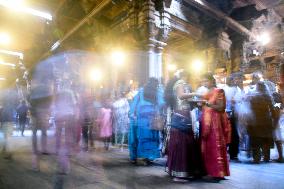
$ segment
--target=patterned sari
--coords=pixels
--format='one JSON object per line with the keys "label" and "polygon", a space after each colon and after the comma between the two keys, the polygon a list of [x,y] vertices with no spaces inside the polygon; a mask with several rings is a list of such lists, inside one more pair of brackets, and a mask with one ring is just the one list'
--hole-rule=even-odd
{"label": "patterned sari", "polygon": [[[229,163],[227,158],[227,154],[226,145],[230,142],[231,126],[225,111],[217,111],[212,108],[206,106],[203,109],[201,131],[201,137],[202,135],[201,143],[201,147],[203,163],[207,174],[213,177],[222,177],[230,175],[229,168]],[[222,89],[214,89],[207,94],[203,97],[211,104],[216,104],[218,100],[222,100],[226,103],[224,92]]]}

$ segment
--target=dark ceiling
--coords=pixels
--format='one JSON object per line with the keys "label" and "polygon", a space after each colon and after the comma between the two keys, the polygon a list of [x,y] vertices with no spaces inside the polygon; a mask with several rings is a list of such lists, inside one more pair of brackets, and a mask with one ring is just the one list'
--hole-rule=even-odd
{"label": "dark ceiling", "polygon": [[[53,21],[49,22],[43,19],[22,13],[17,13],[0,6],[0,31],[4,31],[10,34],[12,39],[10,44],[8,46],[0,45],[0,48],[15,51],[23,52],[25,57],[24,61],[26,65],[30,66],[42,57],[58,39],[62,38],[68,31],[88,14],[102,0],[26,0],[25,3],[30,7],[51,13],[53,16]],[[128,0],[118,0],[114,1],[98,15],[94,19],[90,20],[80,29],[66,40],[66,43],[73,47],[78,49],[91,48],[92,44],[94,44],[92,40],[96,37],[96,29],[95,24],[99,24],[103,27],[108,27],[123,16],[123,12],[128,11],[127,6],[123,5],[132,1]],[[206,0],[210,3],[213,4],[225,13],[230,14],[236,10],[246,6],[256,4],[255,9],[258,11],[267,8],[274,8],[277,13],[284,18],[284,0]],[[3,66],[0,66],[0,70],[4,70]],[[180,41],[178,38],[176,41]]]}

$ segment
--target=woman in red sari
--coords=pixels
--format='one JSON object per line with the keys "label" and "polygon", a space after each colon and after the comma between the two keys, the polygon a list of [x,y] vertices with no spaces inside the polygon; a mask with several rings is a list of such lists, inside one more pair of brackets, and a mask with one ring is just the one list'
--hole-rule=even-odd
{"label": "woman in red sari", "polygon": [[202,115],[201,134],[201,144],[202,158],[205,169],[208,176],[214,181],[218,181],[223,180],[225,176],[230,176],[229,167],[229,163],[227,157],[227,152],[226,145],[229,143],[231,130],[229,121],[225,112],[226,102],[224,91],[221,89],[216,88],[215,80],[212,74],[207,74],[205,77],[206,83],[206,87],[210,90],[203,98],[207,101],[206,106],[203,107]]}

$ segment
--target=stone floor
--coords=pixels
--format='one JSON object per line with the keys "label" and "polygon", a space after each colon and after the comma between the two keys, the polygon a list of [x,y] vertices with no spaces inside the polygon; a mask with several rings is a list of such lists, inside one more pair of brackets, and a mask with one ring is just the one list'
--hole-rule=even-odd
{"label": "stone floor", "polygon": [[[230,162],[231,176],[220,183],[209,183],[202,180],[196,180],[183,184],[173,183],[169,176],[164,171],[164,166],[165,160],[161,159],[157,160],[154,165],[146,167],[133,165],[128,162],[128,150],[121,151],[119,148],[112,147],[109,151],[105,151],[98,142],[95,149],[89,152],[81,152],[71,158],[71,172],[67,175],[60,175],[56,173],[56,155],[42,155],[40,163],[40,172],[34,172],[31,168],[31,140],[30,136],[20,137],[15,134],[9,140],[9,145],[13,155],[11,160],[7,160],[0,156],[0,189],[50,189],[48,188],[58,189],[150,189],[162,188],[169,189],[225,189],[284,189],[284,164],[274,163],[263,163],[256,165],[245,163]],[[54,140],[54,138],[52,134],[48,137],[51,144]]]}

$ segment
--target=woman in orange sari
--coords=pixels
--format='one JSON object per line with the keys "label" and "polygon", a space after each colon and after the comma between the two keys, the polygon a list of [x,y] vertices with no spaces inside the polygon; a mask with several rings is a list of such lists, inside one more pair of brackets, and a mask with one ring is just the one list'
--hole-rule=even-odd
{"label": "woman in orange sari", "polygon": [[207,174],[210,178],[210,180],[218,182],[224,179],[224,177],[230,175],[229,168],[229,163],[227,157],[227,151],[226,146],[230,141],[230,137],[231,129],[229,121],[227,116],[225,112],[226,102],[224,91],[221,89],[216,88],[215,80],[212,74],[207,74],[205,77],[206,82],[206,86],[210,91],[202,97],[207,101],[205,107],[204,105],[202,113],[201,134],[201,144],[202,158],[205,169]]}

